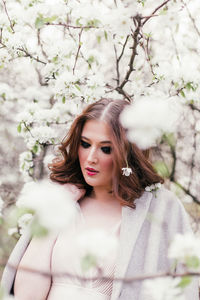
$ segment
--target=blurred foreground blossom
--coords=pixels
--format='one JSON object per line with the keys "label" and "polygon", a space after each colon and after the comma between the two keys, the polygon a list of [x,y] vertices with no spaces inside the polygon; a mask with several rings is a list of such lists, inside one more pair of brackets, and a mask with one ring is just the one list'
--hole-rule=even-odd
{"label": "blurred foreground blossom", "polygon": [[29,224],[33,217],[33,215],[29,213],[23,215],[18,219],[19,233],[22,235],[24,232],[28,224]]}
{"label": "blurred foreground blossom", "polygon": [[200,242],[199,238],[196,237],[189,233],[184,235],[180,234],[177,234],[169,248],[168,253],[168,257],[172,259],[174,259],[181,263],[190,269],[195,270],[200,267]]}
{"label": "blurred foreground blossom", "polygon": [[148,300],[185,300],[185,298],[180,287],[179,286],[180,282],[180,278],[174,278],[169,277],[165,278],[159,278],[145,281],[144,286],[145,291],[144,292],[146,297],[148,297]]}
{"label": "blurred foreground blossom", "polygon": [[125,108],[120,117],[121,122],[124,127],[128,129],[127,137],[131,142],[136,143],[138,147],[142,149],[146,149],[150,147],[155,146],[157,142],[165,132],[174,132],[176,129],[177,122],[180,112],[180,107],[177,103],[161,94],[162,95],[144,96],[135,100],[135,102],[131,104],[131,106]]}
{"label": "blurred foreground blossom", "polygon": [[44,180],[36,183],[32,182],[26,183],[23,188],[20,196],[16,204],[19,207],[25,208],[33,210],[38,221],[40,225],[51,231],[56,231],[65,228],[72,220],[75,216],[77,211],[75,203],[74,198],[75,193],[64,185],[59,185],[46,180]]}
{"label": "blurred foreground blossom", "polygon": [[91,267],[96,268],[101,267],[101,264],[105,262],[107,258],[114,257],[114,252],[116,255],[117,244],[118,242],[116,236],[108,234],[105,230],[101,229],[92,229],[81,232],[80,236],[79,234],[76,241],[78,248],[80,259],[82,262],[83,270],[85,265],[85,271],[87,271],[87,269],[91,269]]}

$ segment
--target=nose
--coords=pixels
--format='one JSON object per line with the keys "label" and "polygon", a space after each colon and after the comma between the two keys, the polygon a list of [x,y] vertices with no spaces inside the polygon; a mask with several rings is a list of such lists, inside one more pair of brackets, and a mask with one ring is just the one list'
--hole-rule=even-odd
{"label": "nose", "polygon": [[92,163],[90,164],[94,163],[97,163],[98,161],[97,152],[95,148],[96,147],[91,147],[89,152],[88,155],[87,159],[88,163]]}

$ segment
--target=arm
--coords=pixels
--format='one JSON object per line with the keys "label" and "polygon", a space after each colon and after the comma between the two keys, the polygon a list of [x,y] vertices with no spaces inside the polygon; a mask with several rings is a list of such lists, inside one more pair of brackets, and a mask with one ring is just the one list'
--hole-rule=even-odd
{"label": "arm", "polygon": [[[17,271],[14,286],[14,294],[18,300],[45,300],[49,292],[51,285],[51,277],[42,275],[41,276],[40,272],[46,272],[50,274],[51,268],[50,269],[51,263],[51,255],[52,251],[55,241],[55,237],[53,238],[48,237],[42,238],[38,238],[34,237],[31,241],[23,257],[22,258]],[[24,268],[33,269],[37,271],[36,273],[24,271],[20,267]]]}

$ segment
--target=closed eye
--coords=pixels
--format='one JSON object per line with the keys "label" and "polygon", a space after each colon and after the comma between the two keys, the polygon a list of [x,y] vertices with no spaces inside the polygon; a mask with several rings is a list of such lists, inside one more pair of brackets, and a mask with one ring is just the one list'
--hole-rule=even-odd
{"label": "closed eye", "polygon": [[90,146],[90,144],[82,140],[81,141],[80,143],[83,148],[89,148]]}
{"label": "closed eye", "polygon": [[[108,146],[103,146],[105,147],[101,147],[102,152],[106,154],[110,154],[112,150],[112,148]],[[90,144],[83,140],[82,139],[80,143],[83,148],[89,148],[90,146]]]}
{"label": "closed eye", "polygon": [[111,147],[107,146],[108,147],[102,147],[101,150],[106,154],[110,154],[112,150]]}

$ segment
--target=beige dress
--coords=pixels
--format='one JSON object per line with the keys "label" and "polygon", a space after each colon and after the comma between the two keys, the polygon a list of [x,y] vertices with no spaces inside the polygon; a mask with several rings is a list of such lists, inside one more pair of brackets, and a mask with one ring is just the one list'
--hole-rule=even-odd
{"label": "beige dress", "polygon": [[[101,275],[111,278],[111,280],[95,279],[91,278],[99,275],[98,270],[94,268],[90,268],[87,272],[82,271],[80,260],[80,248],[77,244],[77,236],[86,230],[84,217],[79,207],[79,218],[74,222],[73,226],[69,228],[66,231],[59,234],[54,246],[52,253],[51,266],[51,270],[53,274],[61,274],[58,276],[52,276],[52,285],[47,300],[109,300],[111,297],[114,273],[119,241],[119,235],[121,220],[116,223],[113,227],[108,229],[107,233],[116,236],[118,241],[114,250],[100,262]],[[64,273],[72,274],[72,276],[63,276]],[[86,276],[88,280],[82,280],[80,279]]]}

